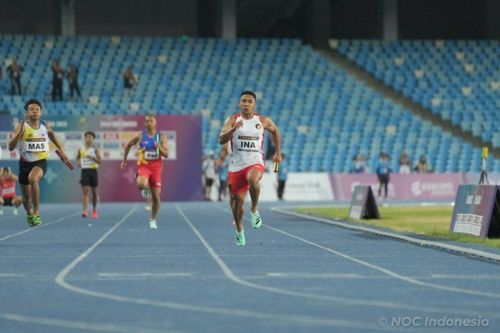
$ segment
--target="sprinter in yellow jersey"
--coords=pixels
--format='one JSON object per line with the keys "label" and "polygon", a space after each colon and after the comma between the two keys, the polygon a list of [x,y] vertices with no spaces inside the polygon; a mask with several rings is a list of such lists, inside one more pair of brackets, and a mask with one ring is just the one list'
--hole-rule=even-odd
{"label": "sprinter in yellow jersey", "polygon": [[49,138],[60,151],[63,157],[67,157],[62,148],[62,146],[57,139],[54,132],[47,122],[41,120],[42,110],[42,103],[36,99],[30,99],[25,104],[26,117],[16,126],[11,134],[8,146],[9,150],[11,151],[18,147],[20,156],[19,167],[19,180],[23,195],[23,205],[27,213],[27,221],[30,226],[35,226],[42,223],[40,216],[40,192],[39,183],[45,174],[47,167],[47,158],[49,154]]}
{"label": "sprinter in yellow jersey", "polygon": [[87,131],[84,135],[84,147],[78,150],[77,161],[78,165],[81,169],[81,176],[80,183],[82,187],[82,217],[86,218],[88,215],[88,208],[90,192],[92,192],[92,204],[93,208],[92,213],[92,219],[98,219],[97,207],[98,195],[97,191],[98,185],[98,174],[97,170],[101,161],[101,157],[100,150],[97,145],[94,144],[95,137],[95,133],[91,131]]}

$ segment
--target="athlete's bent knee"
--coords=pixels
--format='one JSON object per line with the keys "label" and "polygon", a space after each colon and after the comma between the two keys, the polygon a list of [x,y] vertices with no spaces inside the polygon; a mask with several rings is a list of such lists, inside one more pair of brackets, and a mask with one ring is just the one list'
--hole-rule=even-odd
{"label": "athlete's bent knee", "polygon": [[148,188],[149,186],[148,181],[144,179],[140,179],[138,178],[136,182],[138,187],[143,188]]}
{"label": "athlete's bent knee", "polygon": [[260,185],[259,180],[258,178],[251,177],[248,182],[250,187],[254,187],[254,188]]}

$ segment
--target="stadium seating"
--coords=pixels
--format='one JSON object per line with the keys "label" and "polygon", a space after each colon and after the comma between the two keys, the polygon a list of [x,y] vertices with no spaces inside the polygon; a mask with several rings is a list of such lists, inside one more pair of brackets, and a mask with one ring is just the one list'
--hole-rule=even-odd
{"label": "stadium seating", "polygon": [[338,51],[356,63],[377,78],[409,98],[429,109],[446,120],[496,147],[500,147],[500,42],[496,40],[489,41],[459,40],[434,41],[430,40],[400,41],[389,42],[356,40],[341,40],[339,44]]}
{"label": "stadium seating", "polygon": [[[420,155],[426,155],[433,168],[438,172],[479,171],[481,154],[479,150],[430,123],[412,115],[408,110],[396,105],[379,93],[359,82],[310,47],[295,39],[241,39],[226,41],[221,39],[124,37],[74,37],[31,35],[1,35],[0,40],[0,60],[16,57],[24,68],[22,83],[25,96],[37,96],[46,101],[46,113],[58,115],[105,115],[154,113],[161,114],[198,114],[202,116],[203,146],[205,150],[218,150],[218,137],[224,118],[238,110],[239,93],[247,88],[258,93],[258,111],[273,118],[282,131],[283,149],[287,154],[291,171],[314,171],[347,172],[351,167],[352,157],[359,153],[366,154],[373,169],[380,151],[390,153],[393,170],[398,171],[399,153],[406,151],[415,163]],[[75,63],[80,67],[79,81],[85,100],[57,102],[50,102],[51,76],[50,61],[59,58],[64,69]],[[8,95],[7,79],[4,79],[0,100],[0,109],[17,115],[25,97]],[[124,93],[122,73],[129,64],[138,76],[139,84],[130,97]],[[340,50],[356,62],[365,42],[343,42]],[[465,112],[456,119],[475,119],[467,126],[482,132],[484,127],[476,118],[491,119],[484,112],[470,116]],[[448,99],[441,94],[442,105],[469,105],[461,99]],[[500,140],[496,123],[486,137],[496,143]],[[403,74],[395,74],[393,81],[407,87]],[[500,171],[500,160],[490,159],[490,169]],[[365,62],[375,69],[378,62],[367,57]],[[443,92],[448,90],[438,86],[436,91]]]}

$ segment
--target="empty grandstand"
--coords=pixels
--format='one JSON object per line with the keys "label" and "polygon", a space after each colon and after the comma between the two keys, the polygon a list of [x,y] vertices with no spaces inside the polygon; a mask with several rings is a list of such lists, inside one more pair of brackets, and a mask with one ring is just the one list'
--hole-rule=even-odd
{"label": "empty grandstand", "polygon": [[[436,172],[470,172],[479,170],[481,161],[480,148],[413,114],[374,89],[362,83],[309,46],[296,39],[237,39],[233,41],[211,38],[186,38],[109,36],[105,37],[26,35],[1,35],[0,40],[0,56],[8,65],[15,57],[24,67],[22,83],[25,95],[38,96],[46,101],[46,113],[56,115],[124,115],[154,113],[163,114],[200,114],[203,118],[203,145],[206,150],[218,149],[217,138],[224,118],[237,111],[237,96],[244,88],[258,91],[258,111],[275,119],[281,128],[292,171],[306,171],[347,172],[351,167],[351,158],[357,154],[367,155],[372,167],[381,151],[389,152],[393,170],[397,172],[400,153],[406,152],[414,163],[424,154]],[[499,74],[498,58],[499,44],[494,42],[477,43],[428,41],[389,43],[353,40],[340,42],[339,51],[396,90],[429,108],[454,124],[472,132],[495,147],[499,145],[499,90],[493,74]],[[80,70],[79,80],[85,98],[80,101],[50,102],[51,71],[49,59],[60,59],[64,68],[76,63]],[[0,109],[16,116],[25,97],[17,95],[11,96],[5,88],[0,100]],[[124,93],[122,73],[129,64],[133,67],[139,83],[130,96]],[[490,160],[490,169],[500,172],[500,159]],[[474,55],[480,52],[486,54],[480,62]]]}

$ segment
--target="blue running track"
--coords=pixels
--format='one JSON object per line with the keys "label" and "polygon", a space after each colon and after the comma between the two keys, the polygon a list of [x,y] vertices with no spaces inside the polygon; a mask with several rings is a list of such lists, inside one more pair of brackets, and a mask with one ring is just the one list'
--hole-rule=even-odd
{"label": "blue running track", "polygon": [[159,229],[151,230],[142,204],[101,204],[99,220],[80,218],[78,204],[42,205],[43,226],[28,228],[23,215],[12,216],[8,207],[0,218],[0,333],[116,332],[355,332],[471,332],[500,332],[500,265],[430,248],[288,216],[273,212],[263,203],[259,209],[265,226],[254,231],[246,219],[246,247],[237,247],[234,243],[234,232],[227,203],[197,203],[164,203],[159,216]]}

